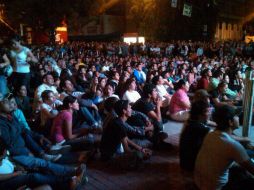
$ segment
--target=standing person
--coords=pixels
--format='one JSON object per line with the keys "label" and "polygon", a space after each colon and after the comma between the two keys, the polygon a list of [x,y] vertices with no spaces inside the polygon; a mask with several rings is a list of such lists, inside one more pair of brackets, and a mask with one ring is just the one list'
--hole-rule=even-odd
{"label": "standing person", "polygon": [[3,47],[2,46],[3,42],[0,38],[0,93],[4,95],[6,94],[8,90],[7,87],[7,82],[4,70],[9,64],[10,66],[10,61],[8,57],[7,58],[7,53]]}
{"label": "standing person", "polygon": [[17,36],[13,36],[15,37],[10,38],[10,42],[11,48],[10,55],[12,63],[13,68],[12,81],[15,90],[18,86],[25,85],[29,91],[30,89],[30,62],[33,63],[37,63],[38,61],[29,48],[25,47],[26,46],[21,45],[21,41],[19,37]]}

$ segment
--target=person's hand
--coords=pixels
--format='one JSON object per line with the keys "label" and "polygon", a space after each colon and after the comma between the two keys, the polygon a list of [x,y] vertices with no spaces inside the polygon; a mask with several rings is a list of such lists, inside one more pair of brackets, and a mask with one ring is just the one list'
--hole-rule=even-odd
{"label": "person's hand", "polygon": [[141,151],[143,153],[144,157],[145,160],[150,158],[152,154],[152,151],[150,149],[146,148],[142,148]]}
{"label": "person's hand", "polygon": [[156,101],[156,103],[157,107],[161,107],[162,105],[162,101],[160,97],[158,97]]}
{"label": "person's hand", "polygon": [[98,107],[94,104],[92,104],[91,107],[96,110],[98,111]]}

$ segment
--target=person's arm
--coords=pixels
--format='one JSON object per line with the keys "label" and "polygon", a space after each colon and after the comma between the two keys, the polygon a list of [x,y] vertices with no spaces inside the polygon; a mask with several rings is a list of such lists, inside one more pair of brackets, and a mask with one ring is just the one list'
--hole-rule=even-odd
{"label": "person's arm", "polygon": [[36,57],[35,57],[31,51],[28,51],[27,54],[27,61],[30,62],[37,63],[38,61]]}
{"label": "person's arm", "polygon": [[52,119],[56,117],[58,113],[58,111],[57,110],[53,111],[53,109],[51,112],[48,110],[44,108],[41,109],[41,114],[45,115],[46,117]]}
{"label": "person's arm", "polygon": [[2,68],[10,64],[10,61],[6,54],[4,54],[2,58],[3,58],[4,62],[0,63],[0,67]]}
{"label": "person's arm", "polygon": [[155,111],[151,111],[147,113],[149,114],[147,114],[149,118],[151,118],[157,120],[159,123],[161,120],[161,109],[160,111],[162,104],[162,102],[160,98],[159,97],[156,101],[156,106]]}
{"label": "person's arm", "polygon": [[248,160],[238,164],[240,164],[240,165],[253,175],[254,175],[254,164],[251,160],[251,159]]}
{"label": "person's arm", "polygon": [[64,125],[66,137],[68,139],[73,139],[79,136],[80,134],[79,133],[73,134],[72,127],[72,120],[66,120]]}

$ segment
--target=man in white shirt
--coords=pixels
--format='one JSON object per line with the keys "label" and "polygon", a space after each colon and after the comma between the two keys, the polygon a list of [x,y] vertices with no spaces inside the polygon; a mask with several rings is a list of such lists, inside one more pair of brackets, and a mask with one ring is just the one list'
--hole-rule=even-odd
{"label": "man in white shirt", "polygon": [[214,119],[217,124],[216,130],[208,134],[205,138],[202,146],[197,157],[195,167],[195,180],[196,184],[199,188],[203,190],[232,189],[240,189],[236,187],[240,187],[242,189],[252,189],[254,184],[253,178],[238,179],[233,181],[233,185],[228,183],[229,177],[229,170],[235,162],[248,171],[252,174],[254,174],[254,164],[251,160],[243,146],[235,140],[230,136],[235,128],[239,125],[239,119],[234,108],[230,106],[226,105],[218,108],[217,109],[214,115]]}
{"label": "man in white shirt", "polygon": [[[42,102],[41,95],[43,91],[48,90],[52,91],[56,99],[59,99],[59,94],[56,87],[54,85],[54,79],[52,75],[48,73],[43,76],[43,84],[39,85],[35,92],[34,103],[35,104],[34,107],[36,109],[39,107]],[[60,102],[59,104],[61,104]]]}

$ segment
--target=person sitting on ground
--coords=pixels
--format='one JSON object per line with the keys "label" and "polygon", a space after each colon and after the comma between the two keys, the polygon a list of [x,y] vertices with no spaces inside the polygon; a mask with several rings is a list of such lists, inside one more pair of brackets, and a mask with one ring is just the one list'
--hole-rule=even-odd
{"label": "person sitting on ground", "polygon": [[85,175],[85,165],[81,165],[78,169],[74,170],[73,174],[66,175],[59,170],[57,173],[52,172],[48,173],[39,171],[36,171],[36,169],[32,168],[28,171],[21,167],[11,161],[7,155],[7,148],[3,140],[0,137],[0,189],[15,190],[19,188],[31,188],[39,190],[51,190],[50,186],[56,189],[60,188],[62,189],[67,188],[73,190],[79,187],[86,182]]}
{"label": "person sitting on ground", "polygon": [[228,99],[228,98],[225,93],[226,93],[226,91],[228,87],[227,83],[223,81],[221,81],[216,89],[210,92],[211,96],[212,103],[216,108],[220,106],[226,105],[230,105],[233,106],[234,104],[232,100]]}
{"label": "person sitting on ground", "polygon": [[155,85],[151,84],[146,84],[143,89],[143,95],[132,107],[133,110],[140,112],[144,114],[149,117],[150,120],[154,127],[154,133],[153,135],[154,139],[153,141],[155,145],[158,145],[164,142],[164,141],[167,137],[167,135],[163,130],[163,126],[161,114],[161,110],[162,102],[159,96],[158,95]]}
{"label": "person sitting on ground", "polygon": [[[84,128],[84,127],[74,130],[73,127],[73,113],[75,110],[79,110],[79,105],[76,97],[71,96],[68,96],[64,98],[63,102],[62,109],[58,115],[54,118],[53,124],[51,130],[51,138],[54,143],[65,145],[70,145],[74,148],[79,148],[83,149],[87,147],[85,146],[80,146],[82,145],[86,145],[90,143],[93,143],[93,137],[89,135],[90,136],[86,136],[91,132],[93,132],[93,129],[89,127],[88,128]],[[85,135],[87,138],[82,138],[76,139],[79,137],[84,137]]]}
{"label": "person sitting on ground", "polygon": [[216,108],[214,116],[214,119],[217,124],[215,131],[208,133],[204,140],[195,162],[195,182],[199,189],[204,189],[209,190],[220,189],[227,190],[232,189],[236,190],[245,189],[252,189],[254,184],[253,177],[247,177],[245,172],[240,172],[235,173],[232,164],[235,162],[248,171],[252,174],[254,174],[254,164],[251,160],[243,146],[238,142],[231,137],[233,131],[239,124],[239,118],[236,111],[232,106],[227,105],[223,105]]}
{"label": "person sitting on ground", "polygon": [[60,97],[58,92],[55,86],[54,85],[54,79],[51,73],[48,73],[43,76],[43,84],[42,84],[37,88],[35,92],[34,103],[34,110],[40,110],[40,107],[42,102],[41,95],[43,91],[47,90],[51,90],[53,93],[57,101]]}
{"label": "person sitting on ground", "polygon": [[55,97],[52,91],[50,90],[45,90],[41,95],[43,103],[41,104],[40,119],[40,130],[42,130],[43,134],[47,136],[49,136],[51,127],[52,125],[53,120],[58,114],[59,113],[56,107],[55,102]]}
{"label": "person sitting on ground", "polygon": [[162,77],[159,75],[155,76],[154,76],[152,80],[153,84],[156,85],[156,88],[159,96],[162,100],[162,107],[168,107],[170,103],[171,97],[171,96],[167,91],[167,90],[164,85],[164,81]]}
{"label": "person sitting on ground", "polygon": [[131,105],[135,103],[137,100],[141,98],[140,94],[136,91],[136,80],[134,78],[131,78],[127,79],[127,80],[125,84],[125,88],[126,90],[123,95],[123,100],[128,100]]}
{"label": "person sitting on ground", "polygon": [[167,114],[174,120],[182,122],[187,120],[189,116],[189,112],[191,104],[188,96],[187,93],[189,89],[189,85],[188,82],[187,82],[182,79],[178,81],[177,85],[175,85],[176,89],[176,91],[173,95],[169,106],[169,111]]}
{"label": "person sitting on ground", "polygon": [[208,133],[210,129],[211,128],[207,127],[207,122],[208,120],[210,115],[209,104],[207,100],[203,99],[203,100],[194,101],[191,106],[190,114],[189,118],[185,124],[180,136],[180,165],[182,169],[189,171],[193,171],[195,166],[195,161],[200,148],[203,142],[204,138]]}
{"label": "person sitting on ground", "polygon": [[27,90],[25,85],[21,85],[23,86],[18,87],[18,89],[16,89],[15,96],[15,98],[18,108],[22,110],[26,118],[26,119],[30,119],[32,116],[32,109],[30,101],[30,97],[28,96],[27,95]]}
{"label": "person sitting on ground", "polygon": [[[127,120],[131,115],[132,110],[130,105],[129,105],[128,101],[124,100],[120,100],[115,103],[114,108],[118,116],[118,117],[112,120],[108,126],[104,129],[102,137],[100,149],[101,153],[101,159],[105,161],[113,160],[116,161],[118,160],[123,167],[128,168],[134,169],[138,163],[136,162],[139,158],[139,162],[144,159],[148,159],[151,155],[151,150],[142,147],[136,144],[128,138],[125,130],[123,126]],[[120,148],[122,143],[123,150],[119,150],[119,146]],[[130,149],[133,148],[134,150]]]}

